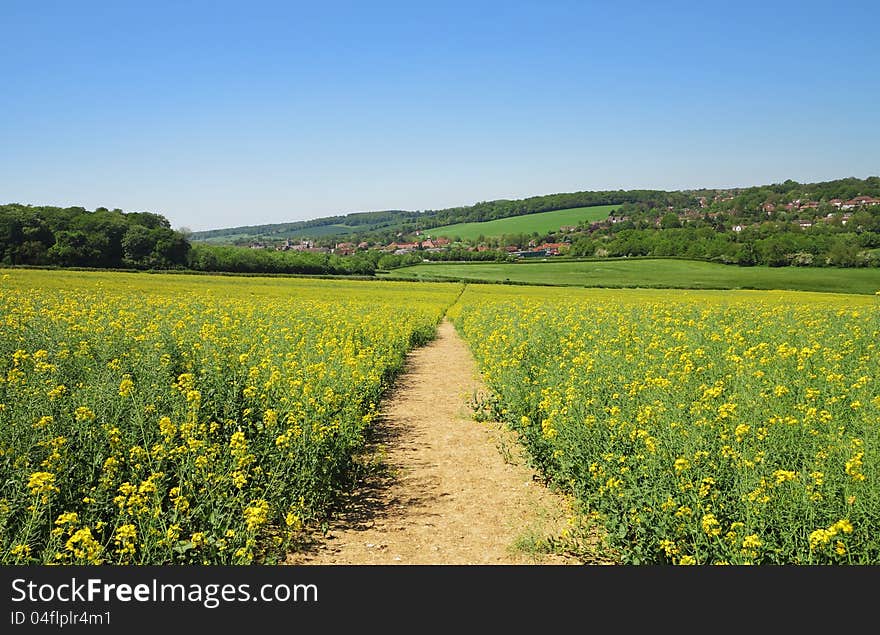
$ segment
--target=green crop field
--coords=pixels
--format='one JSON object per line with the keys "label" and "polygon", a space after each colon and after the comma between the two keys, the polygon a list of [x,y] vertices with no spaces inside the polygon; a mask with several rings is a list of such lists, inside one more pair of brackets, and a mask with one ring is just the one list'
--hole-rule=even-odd
{"label": "green crop field", "polygon": [[433,236],[442,236],[452,238],[458,237],[464,240],[473,240],[482,235],[488,237],[509,234],[530,234],[534,232],[541,233],[552,231],[557,231],[563,226],[570,225],[574,226],[581,221],[595,221],[604,219],[619,206],[615,205],[604,205],[568,209],[517,216],[484,222],[462,223],[429,229],[426,233]]}
{"label": "green crop field", "polygon": [[796,268],[743,267],[698,261],[667,259],[656,259],[585,261],[550,261],[541,262],[421,264],[392,271],[389,276],[427,280],[446,279],[594,287],[634,287],[720,289],[775,289],[870,294],[880,290],[880,269]]}

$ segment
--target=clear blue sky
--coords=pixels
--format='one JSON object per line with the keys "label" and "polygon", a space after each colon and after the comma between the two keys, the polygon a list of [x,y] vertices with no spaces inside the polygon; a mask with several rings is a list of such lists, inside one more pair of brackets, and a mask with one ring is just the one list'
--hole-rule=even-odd
{"label": "clear blue sky", "polygon": [[386,209],[434,209],[495,199],[581,190],[747,186],[793,179],[803,182],[880,175],[880,2],[795,2],[554,2],[264,2],[256,1],[44,2],[0,0],[2,98],[0,102],[0,202],[116,208],[163,213],[176,226],[195,230],[306,219],[338,213]]}

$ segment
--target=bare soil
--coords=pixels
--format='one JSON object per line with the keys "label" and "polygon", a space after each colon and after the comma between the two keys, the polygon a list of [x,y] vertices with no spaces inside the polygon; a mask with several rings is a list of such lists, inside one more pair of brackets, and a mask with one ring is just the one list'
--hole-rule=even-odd
{"label": "bare soil", "polygon": [[470,351],[447,319],[440,324],[435,341],[408,354],[407,368],[383,404],[365,461],[365,477],[324,531],[314,533],[299,550],[289,555],[288,564],[451,564],[582,564],[560,550],[540,547],[564,531],[571,501],[545,487],[524,460],[521,448],[510,430],[497,423],[474,421],[471,404],[474,397],[486,393]]}

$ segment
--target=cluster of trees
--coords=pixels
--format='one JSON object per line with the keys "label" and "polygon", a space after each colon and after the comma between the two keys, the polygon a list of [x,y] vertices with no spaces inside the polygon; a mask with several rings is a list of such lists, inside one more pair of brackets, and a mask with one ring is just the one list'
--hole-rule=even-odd
{"label": "cluster of trees", "polygon": [[278,251],[271,249],[251,249],[235,246],[197,244],[193,245],[189,255],[188,264],[189,268],[196,271],[242,273],[316,274],[329,275],[373,275],[379,256],[379,252],[361,252],[348,256],[342,256],[326,253],[316,253],[296,251]]}
{"label": "cluster of trees", "polygon": [[755,227],[747,227],[740,232],[722,231],[710,226],[696,227],[691,226],[661,229],[653,228],[647,229],[623,228],[611,233],[596,233],[582,236],[573,242],[570,251],[571,256],[623,257],[646,256],[669,256],[716,261],[747,266],[755,265],[782,266],[836,266],[843,267],[880,266],[880,227],[875,231],[837,231],[832,227],[822,227],[805,231],[790,223],[767,222]]}
{"label": "cluster of trees", "polygon": [[168,220],[161,215],[147,212],[125,213],[121,210],[100,207],[91,212],[81,207],[60,207],[7,204],[0,206],[0,263],[7,265],[42,265],[154,269],[183,268],[187,266],[190,244],[185,235],[172,229]]}
{"label": "cluster of trees", "polygon": [[860,179],[852,177],[817,183],[801,183],[791,180],[776,184],[728,190],[722,200],[714,201],[717,190],[697,190],[690,192],[696,197],[705,196],[708,211],[725,211],[735,213],[743,218],[759,219],[764,214],[763,205],[768,202],[778,208],[797,200],[804,201],[810,200],[820,202],[819,210],[812,209],[805,213],[816,212],[823,215],[836,210],[827,203],[834,199],[848,200],[860,196],[880,196],[880,177],[873,176],[865,179]]}
{"label": "cluster of trees", "polygon": [[465,247],[456,246],[442,251],[432,252],[425,252],[422,257],[428,260],[441,262],[458,261],[477,261],[488,262],[495,261],[499,262],[514,259],[505,251],[496,247],[491,247],[482,251],[472,251]]}

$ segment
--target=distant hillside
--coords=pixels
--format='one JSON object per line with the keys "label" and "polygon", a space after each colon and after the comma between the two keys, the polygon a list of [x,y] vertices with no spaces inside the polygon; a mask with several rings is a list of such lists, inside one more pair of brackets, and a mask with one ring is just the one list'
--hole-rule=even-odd
{"label": "distant hillside", "polygon": [[415,211],[391,210],[372,212],[359,212],[296,222],[236,227],[195,232],[190,235],[191,241],[224,244],[244,244],[255,241],[280,242],[287,238],[331,239],[391,241],[399,234],[407,234],[460,223],[476,223],[559,210],[623,204],[682,205],[691,200],[691,196],[682,192],[668,192],[653,190],[618,190],[614,191],[588,191],[545,195],[516,200],[500,199],[467,206],[434,210]]}
{"label": "distant hillside", "polygon": [[[656,215],[669,210],[693,209],[747,211],[761,215],[764,203],[783,205],[800,200],[828,201],[837,198],[846,199],[861,195],[880,196],[880,178],[873,176],[865,179],[852,177],[817,183],[801,183],[791,180],[770,185],[734,188],[709,188],[673,191],[653,190],[626,190],[586,191],[544,195],[514,200],[502,199],[477,203],[469,206],[419,211],[392,210],[352,213],[294,222],[236,227],[194,232],[188,237],[195,242],[244,245],[257,241],[268,243],[280,243],[287,239],[311,239],[319,243],[330,244],[337,241],[368,241],[386,244],[405,236],[438,228],[446,232],[449,226],[467,223],[481,223],[554,211],[621,205],[620,213]],[[476,234],[488,235],[483,227]]]}
{"label": "distant hillside", "polygon": [[247,226],[192,232],[189,238],[194,241],[230,244],[260,240],[270,241],[275,240],[282,241],[287,238],[311,238],[315,239],[328,236],[337,236],[355,233],[366,233],[383,229],[399,227],[411,219],[418,217],[419,212],[396,210],[371,212],[358,212],[340,216],[323,217],[305,221]]}
{"label": "distant hillside", "polygon": [[433,228],[428,233],[433,236],[442,236],[469,241],[477,239],[479,236],[490,237],[521,234],[528,235],[535,233],[543,234],[557,231],[566,226],[575,227],[580,223],[603,220],[620,206],[614,205],[583,207],[524,215],[482,222],[461,223]]}

